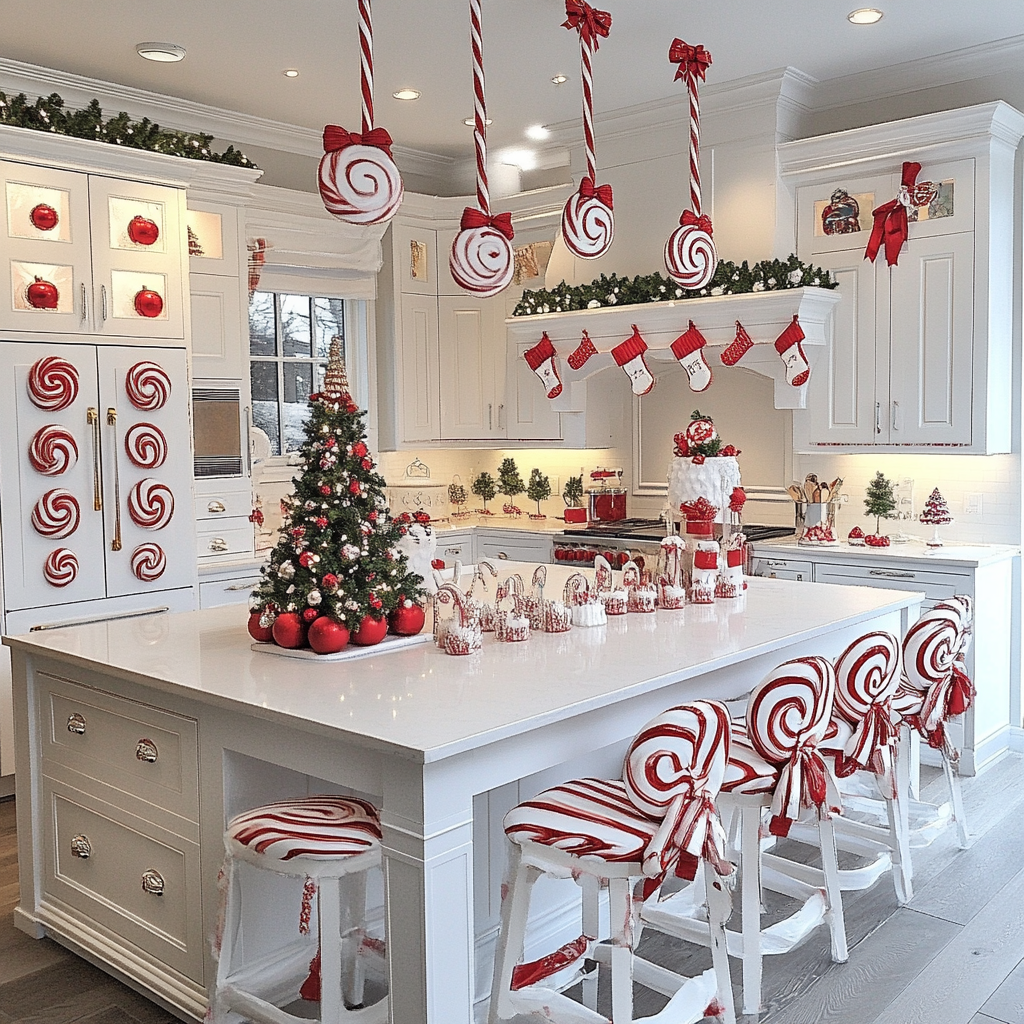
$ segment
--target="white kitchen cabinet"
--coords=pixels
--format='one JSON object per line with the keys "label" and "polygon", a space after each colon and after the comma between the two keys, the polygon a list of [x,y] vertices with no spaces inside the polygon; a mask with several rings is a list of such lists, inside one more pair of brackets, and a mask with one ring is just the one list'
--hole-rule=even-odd
{"label": "white kitchen cabinet", "polygon": [[248,328],[247,311],[242,301],[241,285],[237,277],[192,273],[190,279],[191,325],[191,346],[193,373],[196,378],[243,380],[247,366]]}
{"label": "white kitchen cabinet", "polygon": [[9,276],[0,305],[0,330],[9,330],[181,342],[185,335],[183,263],[184,243],[184,189],[22,163],[0,163],[0,184],[4,192],[4,229],[0,234],[0,253]]}
{"label": "white kitchen cabinet", "polygon": [[524,358],[524,352],[536,343],[510,342],[507,346],[506,386],[504,420],[508,436],[526,440],[560,440],[563,436],[561,415],[556,411],[547,395],[544,387]]}
{"label": "white kitchen cabinet", "polygon": [[456,560],[465,565],[473,564],[476,559],[473,529],[459,530],[437,530],[437,539],[436,558],[444,561],[446,567],[452,566]]}
{"label": "white kitchen cabinet", "polygon": [[398,335],[394,352],[397,360],[398,376],[398,406],[397,411],[398,433],[401,442],[431,441],[440,437],[440,401],[437,296],[404,293],[400,298],[400,318],[396,324]]}
{"label": "white kitchen cabinet", "polygon": [[499,528],[486,527],[478,530],[476,541],[476,559],[505,560],[542,563],[552,563],[552,540],[550,534],[534,533],[523,530],[503,530]]}

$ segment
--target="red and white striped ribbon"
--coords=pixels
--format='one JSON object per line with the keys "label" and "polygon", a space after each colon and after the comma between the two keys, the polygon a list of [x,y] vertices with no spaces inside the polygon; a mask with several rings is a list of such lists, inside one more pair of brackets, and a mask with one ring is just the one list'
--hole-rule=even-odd
{"label": "red and white striped ribbon", "polygon": [[358,4],[361,69],[361,92],[362,132],[365,136],[374,126],[373,94],[373,64],[371,0],[359,0]]}
{"label": "red and white striped ribbon", "polygon": [[587,33],[581,31],[580,35],[581,49],[581,63],[583,98],[583,122],[587,168],[587,174],[593,183],[597,184],[596,167],[596,159],[593,120],[593,87],[592,64],[593,45]]}
{"label": "red and white striped ribbon", "polygon": [[698,218],[701,214],[701,193],[699,159],[700,127],[697,75],[691,71],[687,76],[687,83],[689,103],[689,149],[691,210]]}
{"label": "red and white striped ribbon", "polygon": [[481,0],[470,0],[471,36],[473,63],[474,91],[474,140],[476,153],[477,189],[478,208],[486,215],[490,216],[489,193],[486,166],[486,108],[483,54]]}

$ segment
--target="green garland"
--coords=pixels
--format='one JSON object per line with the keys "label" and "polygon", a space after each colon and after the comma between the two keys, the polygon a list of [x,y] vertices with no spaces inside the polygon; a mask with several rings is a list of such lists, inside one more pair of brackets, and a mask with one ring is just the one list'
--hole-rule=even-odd
{"label": "green garland", "polygon": [[525,316],[542,313],[562,312],[609,306],[637,304],[813,286],[831,289],[839,287],[827,270],[801,262],[794,253],[786,260],[763,260],[750,267],[746,261],[738,265],[730,261],[720,261],[710,284],[701,290],[685,290],[674,281],[656,272],[648,276],[623,277],[603,275],[588,285],[570,286],[564,281],[551,290],[526,290],[513,312],[513,316]]}
{"label": "green garland", "polygon": [[163,129],[147,118],[134,122],[125,111],[105,121],[98,100],[94,99],[82,110],[66,110],[63,98],[56,92],[45,98],[39,97],[31,104],[23,92],[12,98],[0,90],[0,124],[41,131],[191,159],[250,168],[257,166],[232,146],[220,154],[211,149],[212,135]]}

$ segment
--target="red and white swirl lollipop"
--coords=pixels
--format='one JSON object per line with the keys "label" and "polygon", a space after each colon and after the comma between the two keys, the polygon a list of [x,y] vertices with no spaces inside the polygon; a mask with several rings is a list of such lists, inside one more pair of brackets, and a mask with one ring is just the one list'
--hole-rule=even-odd
{"label": "red and white swirl lollipop", "polygon": [[151,478],[144,478],[133,486],[128,497],[128,511],[133,522],[142,529],[159,530],[167,526],[173,516],[174,508],[174,499],[170,487]]}
{"label": "red and white swirl lollipop", "polygon": [[670,46],[669,61],[678,65],[675,79],[685,78],[689,96],[689,150],[690,208],[680,217],[680,225],[670,235],[665,247],[665,264],[670,275],[686,289],[701,289],[711,281],[718,263],[717,253],[714,245],[710,218],[701,214],[701,194],[699,160],[699,123],[698,80],[704,80],[707,67],[712,63],[711,55],[700,45],[692,46],[677,38]]}
{"label": "red and white swirl lollipop", "polygon": [[600,37],[608,37],[612,20],[610,13],[596,10],[583,0],[566,0],[566,20],[562,27],[578,30],[580,38],[583,97],[583,123],[587,170],[576,194],[570,197],[563,210],[561,226],[564,240],[571,252],[584,259],[598,258],[610,248],[614,232],[613,201],[611,185],[597,185],[595,143],[594,139],[592,54],[598,49]]}
{"label": "red and white swirl lollipop", "polygon": [[30,517],[33,528],[42,536],[58,539],[66,538],[76,531],[80,523],[80,506],[74,495],[66,489],[56,488],[48,491],[36,502]]}
{"label": "red and white swirl lollipop", "polygon": [[166,404],[172,388],[171,379],[167,373],[159,364],[149,361],[142,361],[133,365],[128,371],[125,378],[125,390],[128,398],[135,407],[143,411],[156,411]]}
{"label": "red and white swirl lollipop", "polygon": [[78,396],[79,386],[79,375],[75,366],[66,360],[55,356],[40,358],[30,368],[27,381],[27,388],[30,399],[38,408],[50,411],[60,411],[70,406]]}
{"label": "red and white swirl lollipop", "polygon": [[916,689],[926,691],[935,685],[945,682],[952,672],[959,639],[957,615],[950,611],[939,607],[923,614],[908,630],[903,642],[904,671],[910,684]]}
{"label": "red and white swirl lollipop", "polygon": [[748,703],[746,718],[748,735],[757,752],[770,763],[779,764],[787,760],[796,748],[812,738],[820,739],[826,729],[832,709],[835,692],[835,675],[831,665],[823,658],[809,657],[787,662],[770,672],[754,691]]}
{"label": "red and white swirl lollipop", "polygon": [[50,553],[44,563],[43,576],[50,585],[60,588],[70,585],[77,577],[79,569],[79,562],[74,552],[66,548],[58,548]]}
{"label": "red and white swirl lollipop", "polygon": [[151,582],[156,580],[164,573],[167,563],[166,553],[157,543],[148,542],[140,545],[133,551],[130,559],[131,569],[136,578],[144,582]]}
{"label": "red and white swirl lollipop", "polygon": [[165,463],[167,452],[167,444],[165,436],[159,428],[152,424],[144,422],[132,424],[125,434],[124,445],[127,456],[134,465],[143,469],[156,469]]}
{"label": "red and white swirl lollipop", "polygon": [[514,271],[514,253],[511,243],[514,233],[509,212],[491,217],[486,166],[486,113],[480,0],[470,0],[470,10],[474,87],[474,139],[476,158],[476,184],[478,208],[468,207],[463,212],[459,231],[452,244],[449,260],[451,274],[459,286],[470,292],[486,297],[499,293],[511,283]]}
{"label": "red and white swirl lollipop", "polygon": [[33,469],[43,475],[57,476],[74,467],[78,459],[79,453],[76,441],[69,431],[59,425],[51,424],[42,427],[36,432],[30,444],[28,456]]}
{"label": "red and white swirl lollipop", "polygon": [[361,61],[361,133],[351,133],[336,125],[326,125],[323,135],[324,155],[321,159],[318,172],[319,192],[328,212],[346,222],[358,224],[375,224],[390,220],[397,211],[403,199],[404,187],[400,172],[392,157],[390,135],[385,129],[373,127],[373,68],[371,0],[359,0],[359,34]]}

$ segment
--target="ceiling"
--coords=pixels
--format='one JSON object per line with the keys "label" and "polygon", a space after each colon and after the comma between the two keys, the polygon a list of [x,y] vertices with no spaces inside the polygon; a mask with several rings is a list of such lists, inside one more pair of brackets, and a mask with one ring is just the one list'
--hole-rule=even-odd
{"label": "ceiling", "polygon": [[[50,0],[34,17],[16,0],[0,0],[1,56],[311,128],[332,122],[358,129],[358,75],[355,0],[92,0]],[[824,80],[1024,34],[1023,0],[875,0],[886,14],[874,27],[854,27],[845,18],[859,0],[606,0],[614,25],[595,58],[595,108],[600,112],[656,100],[679,92],[666,52],[674,36],[707,46],[714,58],[707,82],[719,83],[789,65]],[[461,121],[472,113],[468,15],[466,0],[379,0],[374,9],[377,118],[400,146],[456,157],[468,155],[472,133]],[[527,125],[559,122],[580,116],[579,37],[561,28],[565,0],[485,0],[483,17],[491,146],[523,145]],[[180,64],[155,64],[138,58],[134,44],[150,39],[186,46],[189,55]],[[407,85],[422,91],[416,102],[396,102],[390,93]],[[560,72],[569,78],[558,87],[549,80]],[[283,77],[284,68],[298,69],[297,79]]]}

